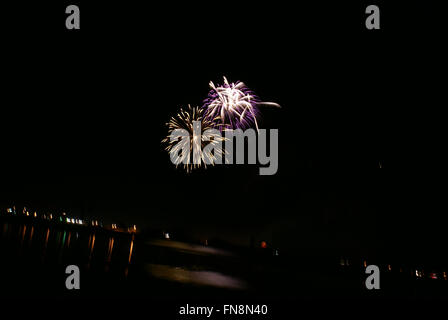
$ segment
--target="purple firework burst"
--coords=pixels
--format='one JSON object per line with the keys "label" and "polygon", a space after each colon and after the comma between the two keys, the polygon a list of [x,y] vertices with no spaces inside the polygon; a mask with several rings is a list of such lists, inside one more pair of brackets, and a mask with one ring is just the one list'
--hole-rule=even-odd
{"label": "purple firework burst", "polygon": [[258,131],[257,117],[259,113],[258,105],[260,102],[259,98],[248,88],[247,88],[243,82],[229,83],[224,76],[224,83],[221,85],[215,86],[213,82],[210,82],[210,91],[207,98],[203,101],[203,107],[205,110],[205,117],[208,119],[212,119],[221,130],[230,129],[245,129],[253,126],[254,124]]}

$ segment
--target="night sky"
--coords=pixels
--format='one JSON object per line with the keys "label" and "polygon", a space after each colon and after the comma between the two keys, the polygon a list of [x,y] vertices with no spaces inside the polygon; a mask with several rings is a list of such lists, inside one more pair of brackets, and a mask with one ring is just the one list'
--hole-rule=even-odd
{"label": "night sky", "polygon": [[[15,23],[18,35],[7,35],[6,68],[3,72],[1,130],[2,147],[1,204],[21,203],[40,208],[53,208],[146,227],[182,229],[209,237],[216,236],[247,245],[250,234],[260,235],[289,248],[325,248],[333,246],[398,250],[436,250],[444,246],[446,171],[441,150],[445,144],[437,131],[442,120],[436,113],[443,95],[441,80],[428,74],[438,69],[438,33],[430,32],[435,25],[405,26],[407,9],[392,9],[383,16],[384,29],[372,34],[364,29],[363,5],[349,7],[309,5],[288,9],[284,4],[240,6],[238,15],[227,16],[228,9],[209,4],[170,8],[169,4],[162,7],[124,8],[117,4],[95,5],[82,2],[82,31],[68,34],[64,28],[64,16],[39,20],[29,9]],[[259,176],[257,165],[224,166],[198,170],[190,174],[173,166],[160,142],[168,132],[164,124],[184,105],[200,105],[207,94],[209,80],[220,83],[224,75],[231,81],[241,80],[264,100],[278,102],[283,108],[262,111],[261,127],[280,129],[279,171],[275,176]],[[58,9],[47,7],[48,18]],[[401,13],[400,18],[391,19],[392,12]]]}

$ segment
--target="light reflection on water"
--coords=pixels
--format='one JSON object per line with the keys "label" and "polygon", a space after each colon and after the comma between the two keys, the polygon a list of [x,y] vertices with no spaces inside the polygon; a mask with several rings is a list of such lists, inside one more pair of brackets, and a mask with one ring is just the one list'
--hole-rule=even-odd
{"label": "light reflection on water", "polygon": [[[216,248],[173,241],[159,240],[153,240],[138,244],[139,259],[135,263],[136,249],[135,236],[121,236],[103,232],[94,231],[87,228],[63,229],[59,226],[49,225],[0,223],[0,258],[12,268],[17,265],[32,263],[51,268],[73,264],[83,267],[92,272],[100,272],[108,274],[119,274],[127,279],[131,269],[140,270],[154,278],[191,285],[242,290],[248,287],[246,282],[228,274],[215,266],[211,268],[207,265],[209,257],[230,257],[232,253]],[[201,270],[191,270],[186,266],[190,262],[189,257],[193,257],[195,266]],[[148,250],[148,254],[142,259],[142,246]],[[159,248],[155,258],[153,248]],[[144,269],[131,267],[138,264]],[[164,261],[153,261],[160,258]],[[202,261],[203,257],[207,261]]]}
{"label": "light reflection on water", "polygon": [[155,239],[157,240],[151,240],[146,243],[150,245],[174,249],[180,252],[184,252],[192,254],[203,255],[209,255],[230,256],[234,255],[231,252],[224,250],[216,248],[200,245],[191,244],[177,241],[167,240],[161,240]]}
{"label": "light reflection on water", "polygon": [[243,280],[214,271],[197,271],[187,270],[182,268],[165,265],[151,264],[146,264],[146,270],[153,276],[162,279],[186,284],[190,284],[204,286],[210,286],[222,288],[243,290],[247,288],[247,283]]}
{"label": "light reflection on water", "polygon": [[[150,262],[145,265],[145,270],[153,277],[174,282],[198,286],[204,286],[237,290],[243,290],[248,289],[248,284],[244,281],[238,278],[216,270],[216,265],[213,267],[207,264],[206,260],[210,258],[214,259],[219,258],[224,260],[235,255],[233,253],[222,249],[212,247],[188,243],[163,239],[155,239],[145,242],[149,247],[157,247],[167,252],[172,252],[177,255],[199,258],[193,258],[193,265],[186,263],[186,260],[167,259],[167,261]],[[205,263],[200,262],[203,258]],[[190,265],[190,269],[187,265]],[[203,270],[197,270],[198,268]]]}
{"label": "light reflection on water", "polygon": [[[105,234],[97,234],[87,229],[70,230],[66,230],[53,226],[4,223],[0,223],[0,255],[3,260],[8,260],[12,265],[18,261],[17,259],[26,259],[43,264],[66,264],[69,262],[90,268],[96,265],[108,265],[108,268],[112,264],[120,265],[122,269],[127,268],[131,261],[132,253],[134,249],[134,238],[120,236],[116,237]],[[117,249],[120,254],[114,254]]]}

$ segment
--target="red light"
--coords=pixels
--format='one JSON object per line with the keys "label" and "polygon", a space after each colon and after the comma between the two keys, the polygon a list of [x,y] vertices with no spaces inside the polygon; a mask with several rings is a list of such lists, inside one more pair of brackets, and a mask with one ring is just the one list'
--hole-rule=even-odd
{"label": "red light", "polygon": [[261,244],[261,248],[265,249],[266,247],[267,249],[267,243],[264,241],[262,241]]}

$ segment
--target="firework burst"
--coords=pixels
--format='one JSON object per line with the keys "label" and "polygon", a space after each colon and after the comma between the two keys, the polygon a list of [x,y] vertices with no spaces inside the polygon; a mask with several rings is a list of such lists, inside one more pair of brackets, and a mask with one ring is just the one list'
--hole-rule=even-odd
{"label": "firework burst", "polygon": [[212,81],[209,83],[211,89],[207,97],[204,101],[203,106],[205,110],[205,117],[209,120],[219,124],[221,130],[230,129],[245,129],[254,125],[258,131],[257,117],[259,116],[259,105],[264,104],[279,107],[276,103],[263,102],[242,82],[230,83],[224,76],[224,84],[216,86]]}
{"label": "firework burst", "polygon": [[[161,141],[168,146],[164,149],[168,151],[176,166],[182,163],[188,172],[203,165],[206,167],[209,164],[214,165],[225,153],[220,145],[225,139],[221,134],[211,132],[210,129],[217,129],[216,119],[204,116],[205,109],[197,107],[192,107],[189,105],[187,110],[181,109],[177,115],[171,118],[167,124],[168,128],[168,136]],[[176,129],[184,129],[189,139],[171,140],[171,136]],[[214,147],[214,152],[204,151],[204,147],[211,143]],[[187,149],[189,152],[182,152]]]}

